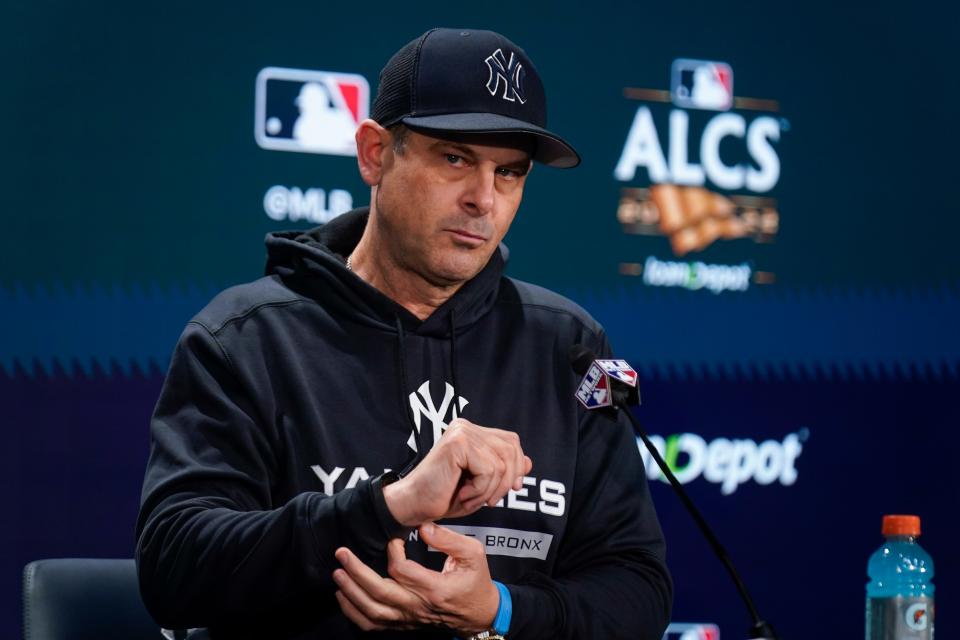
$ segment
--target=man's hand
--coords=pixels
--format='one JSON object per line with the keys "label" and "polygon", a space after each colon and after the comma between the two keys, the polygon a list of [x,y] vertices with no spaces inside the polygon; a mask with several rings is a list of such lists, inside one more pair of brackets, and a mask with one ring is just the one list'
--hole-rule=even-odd
{"label": "man's hand", "polygon": [[441,572],[432,571],[405,557],[404,540],[392,539],[388,546],[388,572],[391,578],[383,578],[358,559],[349,549],[341,547],[334,553],[343,568],[334,571],[333,576],[340,589],[335,593],[341,609],[347,617],[365,631],[389,629],[412,629],[426,626],[441,627],[455,631],[462,638],[491,628],[499,603],[499,592],[491,579],[483,546],[478,540],[426,522],[420,528],[420,539],[432,547],[449,555]]}
{"label": "man's hand", "polygon": [[452,421],[438,442],[412,472],[402,479],[384,488],[384,497],[391,513],[398,522],[406,526],[417,526],[425,522],[468,515],[485,505],[493,506],[511,489],[518,491],[522,488],[522,479],[532,468],[531,459],[523,454],[518,435],[514,432],[478,426],[461,417]]}

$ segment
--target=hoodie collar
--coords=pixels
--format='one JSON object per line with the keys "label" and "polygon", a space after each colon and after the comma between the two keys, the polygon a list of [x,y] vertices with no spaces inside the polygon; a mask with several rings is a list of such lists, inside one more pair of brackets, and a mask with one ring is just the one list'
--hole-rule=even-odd
{"label": "hoodie collar", "polygon": [[278,275],[293,289],[320,302],[333,313],[347,316],[359,322],[395,332],[398,317],[406,332],[418,335],[441,337],[450,337],[450,313],[455,314],[458,331],[468,328],[488,312],[494,303],[509,251],[502,243],[482,270],[423,321],[346,268],[345,257],[350,255],[362,236],[370,210],[366,207],[350,211],[321,226],[305,231],[272,232],[266,235],[267,256],[266,275]]}

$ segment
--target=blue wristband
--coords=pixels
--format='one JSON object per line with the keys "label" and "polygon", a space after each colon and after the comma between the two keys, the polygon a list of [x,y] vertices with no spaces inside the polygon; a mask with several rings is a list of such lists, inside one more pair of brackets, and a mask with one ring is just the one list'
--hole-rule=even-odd
{"label": "blue wristband", "polygon": [[[503,584],[497,581],[492,581],[497,588],[499,593],[499,599],[498,608],[492,625],[493,631],[504,637],[508,632],[512,616],[512,597],[507,587]],[[454,640],[461,640],[459,637]]]}
{"label": "blue wristband", "polygon": [[492,625],[497,634],[505,636],[509,630],[512,616],[512,598],[509,590],[503,583],[496,581],[492,581],[499,591],[500,597],[497,613]]}

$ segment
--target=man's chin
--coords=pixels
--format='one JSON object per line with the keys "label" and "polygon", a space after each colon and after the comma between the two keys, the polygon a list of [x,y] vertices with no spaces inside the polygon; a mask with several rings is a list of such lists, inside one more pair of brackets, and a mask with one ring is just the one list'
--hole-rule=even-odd
{"label": "man's chin", "polygon": [[453,287],[461,285],[473,278],[480,272],[489,260],[489,255],[486,260],[481,261],[475,260],[452,260],[436,266],[424,278],[433,285],[440,287]]}

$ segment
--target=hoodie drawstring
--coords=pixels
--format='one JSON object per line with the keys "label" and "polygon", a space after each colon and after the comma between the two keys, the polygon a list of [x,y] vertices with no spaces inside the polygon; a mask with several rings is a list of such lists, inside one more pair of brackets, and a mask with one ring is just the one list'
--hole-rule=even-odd
{"label": "hoodie drawstring", "polygon": [[453,400],[454,406],[457,410],[457,415],[459,415],[459,398],[458,391],[459,387],[458,383],[456,353],[456,334],[455,311],[451,308],[449,315],[450,331],[450,361],[453,392]]}
{"label": "hoodie drawstring", "polygon": [[408,401],[406,394],[408,389],[407,372],[404,343],[405,335],[400,317],[396,315],[397,339],[397,357],[400,376],[400,394],[401,410],[405,415],[415,437],[417,445],[416,450],[398,474],[401,478],[405,476],[419,463],[424,448],[422,431],[416,427],[413,415],[413,409]]}
{"label": "hoodie drawstring", "polygon": [[[408,401],[407,396],[408,382],[404,343],[405,343],[405,334],[400,317],[396,315],[397,339],[397,360],[400,377],[400,393],[401,409],[406,416],[416,440],[417,450],[398,474],[401,478],[410,473],[428,452],[425,440],[424,429],[418,429],[413,414],[413,408]],[[450,362],[453,392],[453,401],[456,414],[459,415],[458,374],[456,355],[456,324],[454,311],[451,309],[449,316],[450,332]]]}

